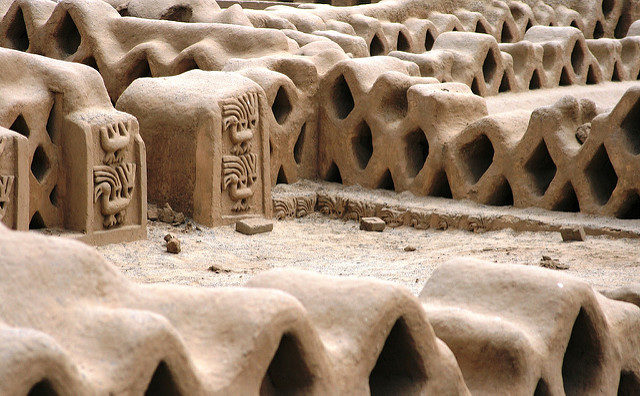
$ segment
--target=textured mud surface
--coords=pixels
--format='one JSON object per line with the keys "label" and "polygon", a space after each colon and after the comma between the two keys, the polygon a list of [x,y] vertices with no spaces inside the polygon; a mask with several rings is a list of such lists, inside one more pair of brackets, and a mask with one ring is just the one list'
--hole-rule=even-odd
{"label": "textured mud surface", "polygon": [[[176,227],[156,222],[150,222],[148,240],[98,247],[99,252],[108,260],[120,268],[125,275],[137,281],[151,283],[172,283],[209,286],[242,285],[255,274],[270,268],[292,268],[316,271],[322,274],[364,276],[394,281],[410,288],[414,293],[418,293],[435,268],[450,259],[458,256],[479,258],[509,265],[538,265],[544,254],[571,266],[566,272],[586,280],[597,289],[611,288],[640,282],[640,245],[637,240],[589,236],[585,242],[563,243],[559,233],[518,233],[508,230],[478,234],[456,230],[417,230],[407,227],[388,229],[381,233],[372,233],[358,230],[358,224],[352,221],[332,220],[316,213],[305,218],[275,222],[272,233],[249,236],[236,233],[232,226],[213,228],[200,227],[201,231],[194,228],[185,232],[185,226]],[[181,239],[182,253],[175,255],[166,252],[163,238],[169,231]],[[408,252],[403,249],[410,245],[417,249]],[[212,265],[218,272],[209,270]]]}

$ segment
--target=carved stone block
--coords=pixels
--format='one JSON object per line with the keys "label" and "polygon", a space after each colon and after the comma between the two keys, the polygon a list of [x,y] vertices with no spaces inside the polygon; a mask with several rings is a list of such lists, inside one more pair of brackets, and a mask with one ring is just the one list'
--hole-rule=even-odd
{"label": "carved stone block", "polygon": [[138,79],[126,90],[117,102],[117,108],[135,115],[140,123],[141,134],[148,148],[149,201],[158,204],[169,203],[175,210],[183,212],[198,222],[209,226],[233,223],[242,218],[255,217],[271,217],[272,209],[270,190],[268,131],[265,115],[269,110],[263,89],[251,80],[236,73],[193,71],[175,77]]}
{"label": "carved stone block", "polygon": [[0,49],[0,64],[7,65],[0,77],[0,126],[7,128],[0,132],[0,210],[4,212],[4,223],[17,230],[42,229],[95,244],[101,244],[134,240],[146,237],[146,164],[144,144],[138,133],[138,124],[133,116],[114,110],[100,75],[88,66],[54,60],[13,50]]}

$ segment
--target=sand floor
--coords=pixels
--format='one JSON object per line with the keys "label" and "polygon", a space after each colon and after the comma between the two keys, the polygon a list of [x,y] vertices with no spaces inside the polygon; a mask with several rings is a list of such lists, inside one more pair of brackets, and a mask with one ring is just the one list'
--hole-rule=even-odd
{"label": "sand floor", "polygon": [[[305,218],[280,221],[275,222],[273,232],[259,235],[247,236],[235,232],[233,226],[214,228],[189,229],[184,225],[176,227],[157,222],[149,222],[148,240],[97,247],[103,256],[118,267],[128,278],[145,283],[167,283],[208,286],[242,285],[256,273],[273,268],[293,268],[309,270],[330,275],[375,277],[403,285],[418,293],[434,269],[454,257],[471,257],[509,265],[538,265],[542,255],[548,255],[571,267],[566,272],[586,280],[597,289],[613,288],[632,283],[640,283],[640,239],[614,239],[606,237],[588,237],[585,242],[563,243],[559,233],[518,233],[508,230],[478,234],[457,230],[417,230],[407,227],[388,229],[381,233],[372,233],[359,230],[355,222],[330,219],[319,214],[314,214]],[[182,252],[174,255],[166,252],[163,238],[169,231],[181,240]],[[415,247],[416,251],[408,252],[403,249],[408,245]],[[217,271],[208,270],[213,266]]]}

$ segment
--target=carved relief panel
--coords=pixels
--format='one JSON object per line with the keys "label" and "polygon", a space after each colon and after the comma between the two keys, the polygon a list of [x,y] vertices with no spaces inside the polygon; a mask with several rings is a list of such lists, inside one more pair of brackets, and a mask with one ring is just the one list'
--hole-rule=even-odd
{"label": "carved relief panel", "polygon": [[239,96],[225,100],[221,103],[222,115],[222,169],[221,186],[223,193],[223,208],[229,208],[232,215],[243,215],[259,213],[264,213],[264,208],[262,192],[263,185],[262,152],[262,137],[259,96],[258,92],[247,92]]}
{"label": "carved relief panel", "polygon": [[132,126],[130,119],[126,122],[121,121],[99,127],[99,139],[103,157],[101,163],[94,166],[93,171],[94,186],[93,191],[93,202],[98,205],[103,218],[103,226],[107,229],[122,225],[125,221],[127,209],[131,201],[136,181],[136,163],[126,160],[133,148],[133,140],[130,130]]}

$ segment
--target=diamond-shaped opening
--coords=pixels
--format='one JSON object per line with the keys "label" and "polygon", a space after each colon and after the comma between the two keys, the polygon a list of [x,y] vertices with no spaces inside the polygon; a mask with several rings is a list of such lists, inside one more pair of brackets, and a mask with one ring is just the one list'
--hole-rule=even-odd
{"label": "diamond-shaped opening", "polygon": [[585,53],[582,47],[579,42],[575,42],[571,55],[571,64],[575,74],[581,74],[581,73],[585,59]]}
{"label": "diamond-shaped opening", "polygon": [[491,165],[493,161],[494,151],[493,145],[489,139],[485,134],[481,134],[472,141],[464,145],[460,150],[460,156],[467,169],[468,177],[471,183],[473,184],[477,183]]}
{"label": "diamond-shaped opening", "polygon": [[452,198],[452,194],[449,181],[445,171],[441,170],[434,175],[432,183],[431,189],[428,195],[436,197],[448,198],[450,199]]}
{"label": "diamond-shaped opening", "polygon": [[602,3],[602,9],[603,15],[607,18],[613,9],[614,7],[614,0],[603,0]]}
{"label": "diamond-shaped opening", "polygon": [[314,382],[314,376],[310,368],[303,357],[304,355],[299,340],[291,334],[284,334],[281,339],[275,354],[270,363],[261,385],[259,393],[261,396],[276,395],[283,395],[308,394]]}
{"label": "diamond-shaped opening", "polygon": [[276,120],[280,125],[284,124],[284,123],[291,112],[292,108],[289,98],[288,94],[282,85],[278,90],[275,98],[273,103],[271,107],[273,114]]}
{"label": "diamond-shaped opening", "polygon": [[572,82],[567,70],[564,66],[562,69],[560,78],[559,83],[560,86],[567,86],[572,85]]}
{"label": "diamond-shaped opening", "polygon": [[175,74],[181,74],[191,70],[198,69],[200,68],[194,58],[190,57],[186,57],[179,61],[175,68]]}
{"label": "diamond-shaped opening", "polygon": [[595,71],[592,65],[589,65],[587,76],[586,84],[590,85],[599,83],[598,82],[598,80],[596,76]]}
{"label": "diamond-shaped opening", "polygon": [[510,82],[506,73],[504,73],[502,77],[500,86],[499,87],[499,91],[500,93],[505,92],[507,92],[511,90],[511,86]]}
{"label": "diamond-shaped opening", "polygon": [[617,61],[614,65],[614,68],[613,73],[611,79],[611,81],[615,81],[618,82],[622,80],[621,77],[618,63]]}
{"label": "diamond-shaped opening", "polygon": [[535,149],[524,166],[525,171],[529,173],[532,178],[535,193],[541,196],[545,194],[556,173],[557,169],[549,153],[548,149],[544,140],[542,140]]}
{"label": "diamond-shaped opening", "polygon": [[132,81],[138,78],[152,77],[152,75],[149,63],[146,58],[142,58],[133,66],[130,72],[130,77],[131,81]]}
{"label": "diamond-shaped opening", "polygon": [[386,190],[395,191],[395,184],[389,169],[387,169],[384,173],[377,185],[377,189],[382,189]]}
{"label": "diamond-shaped opening", "polygon": [[356,128],[354,137],[351,140],[352,150],[357,163],[360,169],[365,169],[369,162],[373,154],[372,137],[371,131],[368,125],[365,121],[362,121]]}
{"label": "diamond-shaped opening", "polygon": [[513,42],[515,37],[511,29],[507,23],[503,23],[502,27],[501,36],[501,42],[504,43],[509,43]]}
{"label": "diamond-shaped opening", "polygon": [[633,191],[626,195],[623,203],[620,208],[616,213],[616,217],[622,219],[640,219],[640,197],[637,192]]}
{"label": "diamond-shaped opening", "polygon": [[57,396],[58,394],[53,387],[51,383],[48,379],[43,379],[31,387],[27,395],[28,396]]}
{"label": "diamond-shaped opening", "polygon": [[350,88],[343,74],[334,82],[332,89],[332,103],[334,111],[338,119],[345,119],[352,111],[355,105],[353,96]]}
{"label": "diamond-shaped opening", "polygon": [[341,184],[342,183],[342,179],[340,171],[335,162],[332,162],[325,176],[325,180],[329,182],[339,183]]}
{"label": "diamond-shaped opening", "polygon": [[601,363],[604,359],[603,347],[600,338],[599,331],[596,329],[592,319],[582,307],[574,322],[570,338],[565,351],[562,368],[562,375],[564,388],[566,395],[575,395],[584,394],[587,389],[592,389],[598,379],[603,368]]}
{"label": "diamond-shaped opening", "polygon": [[476,77],[474,77],[471,84],[471,89],[474,94],[480,96],[480,91],[478,81]]}
{"label": "diamond-shaped opening", "polygon": [[539,73],[537,69],[533,71],[531,79],[529,83],[529,90],[541,89],[541,81]]}
{"label": "diamond-shaped opening", "polygon": [[631,17],[623,14],[619,19],[614,30],[614,37],[618,39],[620,39],[626,37],[629,27],[632,21],[631,20],[630,21]]}
{"label": "diamond-shaped opening", "polygon": [[49,172],[51,166],[50,161],[46,153],[41,145],[36,148],[31,163],[31,171],[35,178],[41,183]]}
{"label": "diamond-shaped opening", "polygon": [[164,361],[161,361],[154,372],[151,380],[145,392],[145,396],[165,395],[168,396],[179,396],[181,394],[172,374],[167,365]]}
{"label": "diamond-shaped opening", "polygon": [[59,50],[61,51],[64,57],[66,57],[76,53],[81,42],[81,36],[74,21],[71,16],[67,13],[55,34]]}
{"label": "diamond-shaped opening", "polygon": [[593,36],[594,39],[598,39],[603,37],[604,35],[604,29],[602,23],[598,20],[595,25],[594,27]]}
{"label": "diamond-shaped opening", "polygon": [[405,34],[404,32],[400,31],[397,38],[396,47],[398,51],[409,52],[410,50],[410,43],[408,38]]}
{"label": "diamond-shaped opening", "polygon": [[484,80],[489,85],[495,76],[497,69],[497,62],[496,55],[494,49],[490,49],[487,53],[482,68],[483,72]]}
{"label": "diamond-shaped opening", "polygon": [[556,211],[569,212],[579,212],[580,210],[579,202],[573,186],[569,181],[563,187],[559,193],[560,197],[550,210]]}
{"label": "diamond-shaped opening", "polygon": [[46,228],[46,225],[41,215],[37,210],[33,215],[30,221],[29,225],[29,229],[42,229]]}
{"label": "diamond-shaped opening", "polygon": [[293,153],[295,162],[299,165],[301,163],[302,159],[302,155],[305,138],[306,130],[306,124],[305,122],[302,126],[294,147]]}
{"label": "diamond-shaped opening", "polygon": [[281,166],[279,170],[277,175],[276,184],[288,184],[288,181],[284,170],[282,166]]}
{"label": "diamond-shaped opening", "polygon": [[401,317],[396,321],[387,338],[374,367],[369,376],[370,395],[410,394],[419,393],[427,379],[423,358],[417,349],[416,342],[409,330],[404,318]]}
{"label": "diamond-shaped opening", "polygon": [[58,207],[59,199],[58,192],[58,188],[56,184],[51,191],[49,195],[49,199],[51,203],[54,207]]}
{"label": "diamond-shaped opening", "polygon": [[407,162],[407,173],[409,177],[413,178],[421,171],[424,166],[429,153],[429,145],[424,132],[420,128],[408,134],[405,138],[405,155]]}
{"label": "diamond-shaped opening", "polygon": [[632,396],[640,394],[640,378],[631,371],[621,371],[620,377],[617,396]]}
{"label": "diamond-shaped opening", "polygon": [[46,130],[48,135],[50,139],[54,144],[57,143],[58,133],[56,114],[57,108],[55,100],[50,110],[46,126]]}
{"label": "diamond-shaped opening", "polygon": [[23,116],[20,114],[12,124],[10,128],[8,128],[28,138],[30,135],[30,130]]}
{"label": "diamond-shaped opening", "polygon": [[94,69],[99,72],[99,68],[95,59],[95,57],[91,56],[89,56],[81,62],[81,63],[90,67]]}
{"label": "diamond-shaped opening", "polygon": [[512,189],[507,179],[503,175],[499,181],[496,185],[488,199],[487,202],[488,205],[499,206],[506,206],[513,205],[514,202]]}
{"label": "diamond-shaped opening", "polygon": [[170,7],[161,15],[160,19],[173,21],[180,22],[190,22],[192,17],[193,11],[192,6],[185,4],[177,4]]}
{"label": "diamond-shaped opening", "polygon": [[370,56],[375,56],[382,55],[384,52],[384,46],[382,41],[378,34],[376,33],[373,37],[369,45],[369,48]]}
{"label": "diamond-shaped opening", "polygon": [[640,100],[639,98],[621,122],[620,127],[627,143],[626,147],[632,154],[636,155],[640,154]]}
{"label": "diamond-shaped opening", "polygon": [[533,396],[552,396],[552,393],[551,393],[547,383],[541,378],[540,378],[536,386],[536,388]]}
{"label": "diamond-shaped opening", "polygon": [[475,31],[475,33],[487,34],[488,32],[487,28],[485,26],[482,22],[481,20],[478,20],[476,24]]}
{"label": "diamond-shaped opening", "polygon": [[430,51],[434,45],[435,39],[434,35],[432,34],[430,30],[427,30],[425,36],[425,47],[426,51]]}
{"label": "diamond-shaped opening", "polygon": [[594,156],[586,167],[585,172],[593,194],[596,201],[601,205],[607,204],[618,182],[618,177],[609,159],[608,154],[604,145],[601,145],[596,152]]}
{"label": "diamond-shaped opening", "polygon": [[6,34],[6,37],[10,44],[10,48],[15,49],[21,51],[27,51],[29,44],[29,39],[25,22],[22,9],[18,8],[13,20],[11,22]]}
{"label": "diamond-shaped opening", "polygon": [[525,32],[534,26],[533,25],[533,24],[530,18],[529,20],[528,18],[527,23],[525,27]]}

